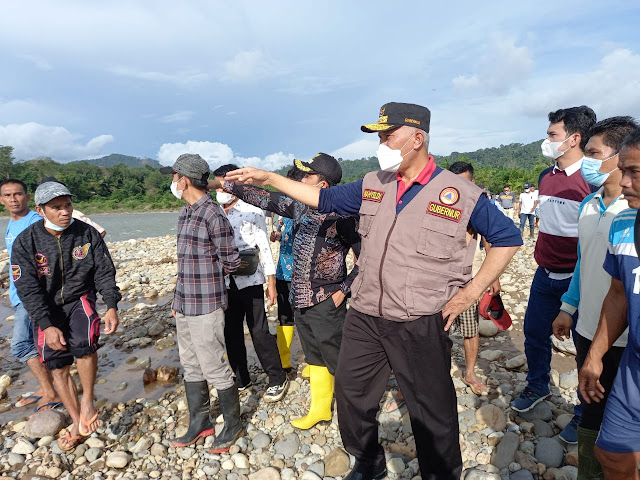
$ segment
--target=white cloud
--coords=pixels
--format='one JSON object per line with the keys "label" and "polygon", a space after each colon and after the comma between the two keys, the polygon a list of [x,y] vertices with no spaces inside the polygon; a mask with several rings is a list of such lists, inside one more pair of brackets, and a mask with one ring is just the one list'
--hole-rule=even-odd
{"label": "white cloud", "polygon": [[48,156],[60,161],[66,161],[94,157],[103,153],[103,148],[114,140],[113,135],[100,135],[91,139],[85,143],[80,142],[82,135],[71,133],[66,128],[58,126],[48,126],[32,122],[22,124],[11,124],[0,127],[0,144],[13,146],[15,158],[26,160],[41,156]]}
{"label": "white cloud", "polygon": [[259,50],[253,50],[249,51],[240,51],[230,60],[223,62],[224,74],[223,79],[229,81],[255,81],[272,75],[276,71],[271,61],[267,59],[264,53]]}
{"label": "white cloud", "polygon": [[512,104],[517,106],[517,113],[538,117],[546,117],[548,112],[561,108],[585,104],[593,108],[600,120],[615,115],[630,115],[640,117],[640,74],[640,55],[628,49],[615,49],[604,56],[595,69],[575,74],[564,74],[542,79],[533,89],[520,92],[513,100]]}
{"label": "white cloud", "polygon": [[365,137],[355,141],[335,150],[330,153],[334,157],[348,160],[364,158],[375,156],[379,143],[379,139],[377,135],[373,134],[363,134]]}
{"label": "white cloud", "polygon": [[485,48],[485,53],[481,56],[478,67],[479,72],[469,75],[460,75],[452,79],[453,86],[460,91],[470,90],[499,95],[507,93],[512,87],[520,85],[527,80],[533,68],[534,64],[530,51],[526,46],[516,46],[513,39],[504,38],[498,35],[493,35],[489,44]]}
{"label": "white cloud", "polygon": [[165,115],[158,120],[163,123],[181,123],[189,121],[194,116],[195,112],[187,110],[183,111],[179,111],[172,114]]}
{"label": "white cloud", "polygon": [[263,169],[270,170],[276,169],[293,162],[294,155],[281,152],[270,154],[263,158],[257,157],[243,157],[235,155],[232,149],[227,145],[219,142],[197,141],[189,141],[185,143],[166,143],[161,146],[157,154],[157,158],[160,163],[164,165],[172,165],[181,154],[188,153],[193,153],[198,154],[208,162],[212,170],[224,164],[235,163],[241,166],[252,166]]}
{"label": "white cloud", "polygon": [[39,56],[26,54],[17,54],[16,57],[27,61],[33,64],[37,69],[45,71],[52,70],[53,68],[51,64],[45,59]]}
{"label": "white cloud", "polygon": [[147,71],[121,65],[107,67],[107,71],[120,76],[159,83],[165,83],[174,85],[185,88],[197,85],[205,81],[209,78],[209,74],[193,69],[185,70],[174,73],[167,73],[155,71]]}

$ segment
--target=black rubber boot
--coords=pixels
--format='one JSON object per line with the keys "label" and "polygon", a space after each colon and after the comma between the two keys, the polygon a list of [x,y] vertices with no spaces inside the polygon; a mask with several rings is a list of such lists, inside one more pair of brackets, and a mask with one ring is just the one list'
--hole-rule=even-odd
{"label": "black rubber boot", "polygon": [[223,453],[228,451],[229,449],[244,433],[240,415],[239,393],[236,384],[225,390],[218,390],[218,398],[224,420],[224,427],[214,442],[211,453]]}
{"label": "black rubber boot", "polygon": [[379,480],[384,478],[387,474],[386,464],[382,463],[381,465],[374,466],[366,465],[356,461],[354,467],[348,475],[343,480]]}
{"label": "black rubber boot", "polygon": [[213,424],[210,417],[210,401],[207,381],[201,381],[199,382],[184,382],[190,418],[188,431],[181,437],[175,439],[171,442],[171,446],[176,447],[188,446],[194,444],[198,439],[212,435],[215,433]]}

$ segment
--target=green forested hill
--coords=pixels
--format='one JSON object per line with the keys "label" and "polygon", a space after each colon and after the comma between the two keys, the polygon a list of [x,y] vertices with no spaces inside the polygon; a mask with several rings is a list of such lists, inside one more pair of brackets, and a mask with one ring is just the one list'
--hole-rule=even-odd
{"label": "green forested hill", "polygon": [[83,160],[77,160],[79,161],[94,165],[106,167],[112,167],[121,164],[131,168],[142,168],[148,165],[153,168],[159,169],[161,165],[158,161],[148,158],[142,158],[114,153],[100,158]]}

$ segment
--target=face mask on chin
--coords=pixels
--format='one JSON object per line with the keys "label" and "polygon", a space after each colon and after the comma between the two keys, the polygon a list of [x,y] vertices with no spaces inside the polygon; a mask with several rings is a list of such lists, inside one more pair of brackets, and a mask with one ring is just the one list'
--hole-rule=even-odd
{"label": "face mask on chin", "polygon": [[379,164],[381,170],[397,171],[404,158],[414,150],[411,150],[402,156],[401,151],[407,144],[415,134],[415,130],[414,132],[400,149],[396,150],[392,149],[386,145],[381,144],[378,148],[376,154]]}
{"label": "face mask on chin", "polygon": [[605,173],[600,172],[600,170],[602,163],[618,155],[616,154],[604,160],[600,160],[589,157],[583,157],[581,167],[581,174],[586,182],[596,187],[601,187],[606,181],[610,175],[612,173],[618,169],[618,166],[609,172]]}
{"label": "face mask on chin", "polygon": [[44,215],[44,211],[43,210],[44,220],[45,218],[44,224],[45,228],[53,230],[59,232],[61,232],[65,230],[73,223],[75,219],[72,218],[70,224],[65,227],[60,226],[53,223]]}

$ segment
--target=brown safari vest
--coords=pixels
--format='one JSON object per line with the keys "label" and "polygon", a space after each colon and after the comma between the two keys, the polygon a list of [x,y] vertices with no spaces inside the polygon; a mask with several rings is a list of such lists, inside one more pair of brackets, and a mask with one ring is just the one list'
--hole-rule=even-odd
{"label": "brown safari vest", "polygon": [[359,228],[362,241],[361,253],[358,259],[359,273],[352,285],[351,306],[362,313],[395,321],[409,321],[425,315],[432,315],[440,312],[461,286],[470,281],[476,240],[468,241],[467,228],[471,214],[482,191],[471,182],[444,169],[425,185],[414,199],[396,216],[397,177],[395,172],[382,171],[372,172],[364,176]]}

